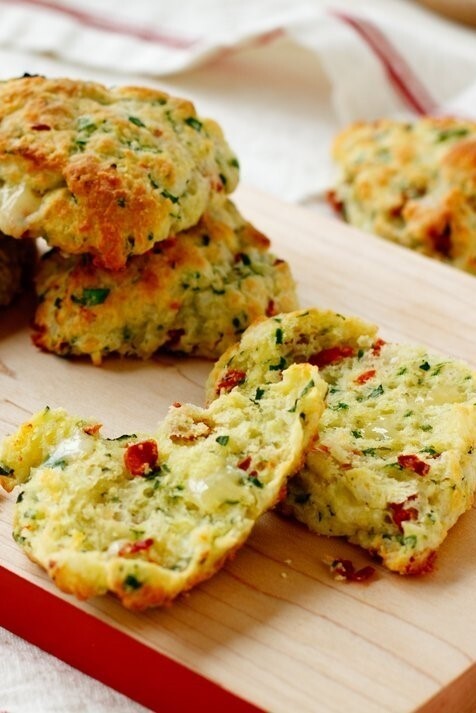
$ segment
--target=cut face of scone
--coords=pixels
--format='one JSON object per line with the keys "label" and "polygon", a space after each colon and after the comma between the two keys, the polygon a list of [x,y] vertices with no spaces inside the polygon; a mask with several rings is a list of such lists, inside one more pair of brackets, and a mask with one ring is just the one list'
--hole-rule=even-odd
{"label": "cut face of scone", "polygon": [[36,254],[35,246],[33,241],[20,241],[4,235],[0,233],[0,306],[6,306],[19,294],[31,276]]}
{"label": "cut face of scone", "polygon": [[290,482],[284,509],[319,534],[344,536],[380,557],[388,568],[403,574],[420,573],[430,569],[437,549],[458,517],[471,506],[476,485],[476,380],[474,371],[464,363],[428,352],[422,347],[386,343],[376,337],[376,329],[355,319],[316,310],[309,310],[267,319],[247,330],[240,343],[226,352],[215,367],[208,385],[209,399],[224,392],[235,374],[257,392],[275,377],[274,366],[284,368],[294,361],[308,360],[320,367],[320,373],[329,385],[325,410],[319,422],[319,438],[307,456],[305,466]]}
{"label": "cut face of scone", "polygon": [[476,207],[474,199],[476,187],[476,122],[459,119],[426,117],[412,123],[389,120],[354,124],[338,135],[334,144],[333,155],[341,173],[335,189],[329,195],[332,203],[340,210],[347,221],[356,226],[472,273],[476,273]]}
{"label": "cut face of scone", "polygon": [[258,317],[297,308],[297,301],[294,284],[288,265],[269,252],[269,240],[244,220],[232,202],[223,197],[216,197],[210,204],[205,214],[197,225],[159,244],[147,254],[131,258],[124,270],[113,272],[94,266],[91,261],[79,256],[65,257],[56,251],[48,253],[41,263],[36,280],[39,302],[36,314],[34,341],[40,348],[65,356],[88,355],[97,364],[110,353],[147,358],[161,348],[215,359],[235,341],[248,325]]}
{"label": "cut face of scone", "polygon": [[195,224],[203,213],[213,192],[232,192],[238,182],[238,162],[225,140],[219,126],[211,120],[199,118],[192,103],[150,88],[132,87],[107,88],[97,83],[65,79],[49,79],[35,75],[0,83],[0,230],[14,237],[44,237],[48,243],[70,254],[92,253],[97,263],[111,269],[121,269],[129,256],[144,253],[155,243]]}
{"label": "cut face of scone", "polygon": [[327,386],[312,365],[296,365],[285,371],[280,382],[266,387],[257,401],[239,386],[204,409],[192,405],[174,406],[152,437],[123,436],[112,440],[99,436],[99,425],[69,416],[64,411],[45,409],[5,440],[0,450],[1,483],[7,491],[20,484],[14,519],[14,538],[32,559],[42,566],[62,590],[84,598],[113,591],[127,608],[140,609],[169,602],[179,594],[215,573],[246,539],[258,517],[283,497],[287,479],[302,465],[305,453],[315,436]]}

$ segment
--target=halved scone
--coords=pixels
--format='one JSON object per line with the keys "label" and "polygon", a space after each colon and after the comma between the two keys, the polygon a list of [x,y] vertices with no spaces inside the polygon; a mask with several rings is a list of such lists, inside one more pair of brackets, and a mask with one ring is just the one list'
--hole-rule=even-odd
{"label": "halved scone", "polygon": [[193,405],[175,405],[152,436],[127,435],[114,439],[102,438],[97,424],[70,416],[62,410],[43,410],[3,442],[0,453],[0,482],[6,490],[21,485],[14,516],[14,537],[30,557],[42,566],[62,590],[84,598],[112,591],[127,608],[138,609],[168,603],[184,591],[212,575],[244,542],[258,517],[283,497],[287,480],[301,465],[315,435],[327,388],[316,367],[296,364],[284,372],[280,381],[263,388],[259,400],[238,388],[214,401],[207,410]]}
{"label": "halved scone", "polygon": [[239,374],[243,385],[257,394],[294,362],[308,361],[319,366],[321,375],[329,385],[325,409],[319,421],[319,438],[307,456],[305,465],[291,481],[283,510],[303,522],[317,534],[344,536],[380,557],[388,568],[403,574],[420,573],[430,569],[437,549],[459,516],[471,506],[476,485],[476,375],[468,365],[417,346],[386,343],[377,337],[375,327],[338,314],[311,309],[267,319],[247,329],[240,343],[225,353],[214,368],[208,384],[208,398],[224,393]]}

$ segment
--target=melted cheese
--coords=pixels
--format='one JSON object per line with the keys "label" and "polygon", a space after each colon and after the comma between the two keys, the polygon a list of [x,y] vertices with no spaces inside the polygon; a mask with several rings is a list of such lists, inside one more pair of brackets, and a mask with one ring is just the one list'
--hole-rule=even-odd
{"label": "melted cheese", "polygon": [[42,201],[41,197],[35,194],[27,185],[11,186],[6,185],[0,188],[0,230],[6,234],[15,237],[20,237],[28,228],[29,223],[28,218],[37,211]]}

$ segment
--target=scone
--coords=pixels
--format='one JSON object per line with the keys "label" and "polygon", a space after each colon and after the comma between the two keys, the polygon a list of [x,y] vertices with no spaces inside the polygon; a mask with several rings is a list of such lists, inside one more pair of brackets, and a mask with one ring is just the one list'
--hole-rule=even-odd
{"label": "scone", "polygon": [[238,181],[238,162],[225,140],[219,126],[211,120],[199,118],[192,103],[150,88],[132,87],[107,87],[87,81],[26,76],[0,83],[0,230],[14,237],[44,237],[49,244],[72,254],[88,252],[93,254],[97,263],[109,269],[121,269],[129,256],[147,252],[155,243],[195,224],[203,213],[213,192],[232,192]]}
{"label": "scone", "polygon": [[0,306],[7,306],[17,296],[28,281],[32,274],[35,257],[35,247],[32,241],[19,241],[7,236],[0,234]]}
{"label": "scone", "polygon": [[325,410],[319,422],[319,437],[300,472],[290,481],[288,495],[283,508],[318,534],[344,536],[378,556],[389,569],[405,574],[423,573],[431,568],[436,551],[459,516],[471,506],[476,485],[476,379],[474,371],[464,363],[428,352],[422,347],[386,343],[376,337],[375,327],[341,315],[312,309],[269,319],[249,328],[239,343],[224,354],[212,372],[208,386],[209,399],[226,391],[237,378],[258,394],[279,376],[280,370],[295,362],[308,361],[319,366],[321,375],[329,385]]}
{"label": "scone", "polygon": [[476,205],[474,199],[476,188],[476,122],[462,119],[425,117],[412,123],[390,120],[354,124],[337,136],[332,153],[339,167],[340,175],[335,189],[329,195],[331,201],[349,223],[366,230],[472,273],[476,273]]}
{"label": "scone", "polygon": [[294,365],[284,372],[281,382],[264,387],[259,401],[237,388],[218,399],[208,409],[176,404],[152,436],[123,436],[114,440],[99,436],[99,425],[69,416],[64,411],[44,409],[3,442],[0,453],[1,483],[8,491],[21,484],[14,516],[14,538],[32,559],[42,566],[62,590],[84,598],[113,591],[127,608],[138,609],[168,603],[179,594],[215,573],[246,539],[258,517],[283,497],[287,478],[299,468],[315,434],[327,386],[312,365]]}
{"label": "scone", "polygon": [[287,264],[270,253],[268,239],[246,222],[232,203],[224,197],[217,197],[212,202],[199,224],[159,244],[147,254],[131,258],[123,271],[112,272],[94,266],[90,260],[76,256],[66,258],[57,252],[50,252],[43,260],[36,279],[39,302],[36,314],[34,341],[41,348],[62,355],[88,355],[97,364],[110,353],[148,358],[161,347],[173,351],[215,358],[236,341],[247,326],[257,317],[295,309],[297,305],[294,282]]}

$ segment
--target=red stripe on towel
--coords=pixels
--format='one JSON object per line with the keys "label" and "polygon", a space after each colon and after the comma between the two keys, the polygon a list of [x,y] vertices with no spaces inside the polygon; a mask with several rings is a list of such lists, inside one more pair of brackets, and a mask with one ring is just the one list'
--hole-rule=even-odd
{"label": "red stripe on towel", "polygon": [[0,2],[15,5],[23,4],[52,11],[66,16],[85,26],[111,33],[125,35],[148,42],[162,45],[172,49],[188,49],[197,43],[199,39],[188,39],[170,35],[145,27],[134,26],[130,24],[63,5],[52,0],[0,0]]}
{"label": "red stripe on towel", "polygon": [[369,46],[382,63],[392,83],[408,106],[417,114],[424,115],[435,112],[437,103],[397,49],[375,24],[371,21],[335,10],[332,14],[353,28]]}

